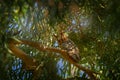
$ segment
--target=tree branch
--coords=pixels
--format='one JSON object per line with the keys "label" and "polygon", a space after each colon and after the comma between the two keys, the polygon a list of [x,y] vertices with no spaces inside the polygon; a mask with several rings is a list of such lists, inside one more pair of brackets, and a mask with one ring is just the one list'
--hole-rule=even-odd
{"label": "tree branch", "polygon": [[35,70],[37,66],[36,59],[33,58],[28,55],[23,51],[21,49],[17,48],[16,44],[20,44],[21,42],[21,41],[17,39],[18,40],[11,38],[10,38],[8,43],[8,47],[13,53],[13,54],[21,59],[22,59],[22,60],[24,63],[23,68],[27,70]]}
{"label": "tree branch", "polygon": [[[97,75],[97,73],[91,70],[86,68],[75,62],[67,55],[67,51],[65,50],[63,50],[55,48],[51,48],[43,46],[41,43],[32,41],[26,40],[21,39],[16,41],[17,40],[11,39],[12,43],[13,43],[15,44],[13,45],[10,43],[8,44],[13,47],[9,47],[11,50],[12,51],[19,57],[24,60],[26,64],[31,65],[28,63],[34,62],[31,60],[33,59],[27,58],[29,57],[25,55],[25,53],[21,51],[17,48],[15,48],[15,46],[14,45],[17,44],[25,44],[35,48],[41,51],[45,51],[52,52],[60,53],[64,59],[68,60],[69,62],[77,67],[81,70],[82,70],[86,73],[88,74],[91,79],[97,80],[95,76],[96,73]],[[14,51],[14,48],[17,50]],[[21,57],[22,54],[24,57]],[[33,64],[35,63],[31,63]],[[26,60],[25,58],[26,57]]]}

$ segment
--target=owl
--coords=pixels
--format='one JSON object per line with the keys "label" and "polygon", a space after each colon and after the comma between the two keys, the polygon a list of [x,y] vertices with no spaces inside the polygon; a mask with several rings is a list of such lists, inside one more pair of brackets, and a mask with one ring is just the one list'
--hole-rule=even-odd
{"label": "owl", "polygon": [[58,38],[57,36],[57,40],[60,48],[66,50],[68,54],[68,57],[69,55],[71,59],[76,62],[79,62],[80,58],[79,54],[79,50],[77,46],[75,45],[73,41],[69,39],[67,35],[65,33],[61,32],[59,36]]}

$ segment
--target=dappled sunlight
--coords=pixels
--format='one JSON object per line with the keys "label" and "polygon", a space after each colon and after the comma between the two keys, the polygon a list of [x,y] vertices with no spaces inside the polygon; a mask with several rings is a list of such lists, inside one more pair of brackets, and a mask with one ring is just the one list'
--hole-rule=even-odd
{"label": "dappled sunlight", "polygon": [[120,9],[119,0],[112,1],[108,0],[106,1],[102,0],[26,0],[28,1],[20,0],[13,0],[12,2],[8,0],[0,0],[0,31],[0,64],[1,62],[0,71],[0,80],[54,80],[86,80],[114,80],[112,79],[119,80],[120,72],[119,66],[120,56],[119,52],[120,34],[119,21],[120,15],[119,17],[120,12],[119,7]]}

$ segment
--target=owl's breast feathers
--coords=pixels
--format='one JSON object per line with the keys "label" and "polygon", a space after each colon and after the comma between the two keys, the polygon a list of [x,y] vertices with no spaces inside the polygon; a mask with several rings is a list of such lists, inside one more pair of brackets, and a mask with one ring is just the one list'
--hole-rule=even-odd
{"label": "owl's breast feathers", "polygon": [[78,62],[79,62],[80,58],[79,53],[79,49],[78,48],[74,43],[74,42],[69,39],[67,40],[62,42],[62,44],[60,44],[60,47],[65,50],[67,50],[68,55],[73,61]]}

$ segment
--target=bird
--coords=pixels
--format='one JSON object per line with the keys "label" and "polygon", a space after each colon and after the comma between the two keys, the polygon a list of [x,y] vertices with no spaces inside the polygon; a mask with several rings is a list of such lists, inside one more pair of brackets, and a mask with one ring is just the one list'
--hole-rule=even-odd
{"label": "bird", "polygon": [[69,57],[74,61],[78,63],[80,60],[79,50],[77,46],[75,44],[71,39],[69,39],[67,34],[63,32],[61,32],[58,38],[57,37],[58,43],[60,48],[66,50]]}

